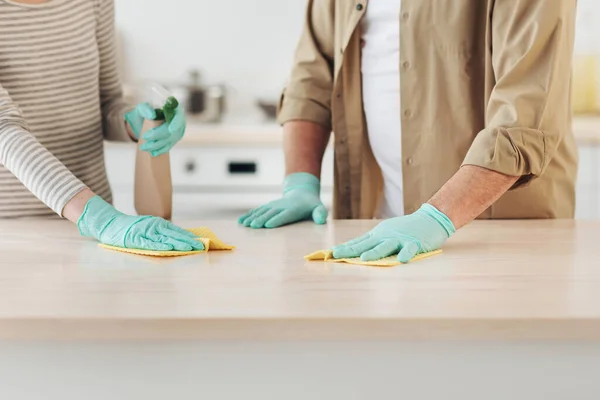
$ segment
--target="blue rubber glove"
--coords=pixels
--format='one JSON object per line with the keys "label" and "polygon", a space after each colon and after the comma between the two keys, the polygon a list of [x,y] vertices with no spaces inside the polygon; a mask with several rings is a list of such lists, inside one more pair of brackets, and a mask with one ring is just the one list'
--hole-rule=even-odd
{"label": "blue rubber glove", "polygon": [[77,223],[81,236],[92,237],[104,244],[126,248],[147,250],[168,251],[182,251],[203,250],[204,246],[192,233],[180,228],[161,218],[148,216],[129,216],[120,212],[96,195],[88,201]]}
{"label": "blue rubber glove", "polygon": [[365,235],[333,248],[333,257],[338,259],[360,257],[362,261],[375,261],[398,253],[398,261],[404,263],[408,262],[418,254],[425,253],[440,249],[444,242],[456,232],[454,225],[448,217],[430,204],[424,204],[419,210],[412,214],[400,217],[392,218],[382,222]]}
{"label": "blue rubber glove", "polygon": [[[163,124],[148,131],[143,134],[142,139],[146,141],[140,148],[144,151],[148,152],[154,157],[167,153],[183,138],[186,127],[186,116],[183,108],[180,104],[175,110],[175,114],[173,118],[170,122],[165,121]],[[131,127],[135,135],[138,139],[145,119],[152,120],[156,119],[156,111],[147,103],[141,103],[132,111],[126,114],[125,118]]]}
{"label": "blue rubber glove", "polygon": [[130,126],[136,138],[138,139],[143,126],[144,120],[155,120],[157,116],[154,108],[148,103],[140,103],[131,111],[125,114],[125,120]]}
{"label": "blue rubber glove", "polygon": [[251,211],[239,218],[239,224],[256,229],[265,228],[275,228],[297,222],[311,219],[318,224],[325,224],[328,214],[327,210],[320,199],[320,180],[313,175],[308,173],[294,173],[285,178],[283,194],[282,198],[278,199]]}

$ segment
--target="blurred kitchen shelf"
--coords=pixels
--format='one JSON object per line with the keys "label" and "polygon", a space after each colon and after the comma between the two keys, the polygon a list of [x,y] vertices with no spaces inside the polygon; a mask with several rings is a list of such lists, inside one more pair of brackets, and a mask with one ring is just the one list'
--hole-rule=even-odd
{"label": "blurred kitchen shelf", "polygon": [[266,124],[244,125],[216,124],[191,124],[187,126],[186,133],[181,143],[183,145],[199,146],[199,145],[222,146],[238,145],[249,146],[256,146],[273,145],[280,146],[283,142],[283,134],[281,126],[275,123],[264,123]]}
{"label": "blurred kitchen shelf", "polygon": [[[282,127],[273,122],[254,122],[246,124],[237,122],[233,123],[207,124],[188,122],[186,134],[178,146],[188,146],[192,147],[201,146],[219,147],[240,146],[249,146],[253,147],[270,146],[282,147],[283,141],[283,134]],[[600,145],[600,114],[596,115],[585,115],[575,116],[573,120],[573,130],[577,142],[582,145]],[[112,143],[105,143],[108,147],[116,145]]]}
{"label": "blurred kitchen shelf", "polygon": [[577,142],[581,145],[596,145],[600,146],[600,114],[596,115],[587,115],[575,116],[573,120],[573,131]]}
{"label": "blurred kitchen shelf", "polygon": [[[233,124],[224,123],[218,124],[208,124],[192,123],[188,122],[185,135],[177,147],[199,147],[203,146],[216,147],[245,146],[258,147],[280,147],[283,143],[283,128],[275,123]],[[133,143],[123,143],[105,142],[106,148],[119,147],[125,145],[133,146]]]}

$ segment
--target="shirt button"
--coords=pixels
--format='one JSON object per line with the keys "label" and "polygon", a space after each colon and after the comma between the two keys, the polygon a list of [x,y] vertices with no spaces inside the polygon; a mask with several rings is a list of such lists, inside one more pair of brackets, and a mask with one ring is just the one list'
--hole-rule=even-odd
{"label": "shirt button", "polygon": [[408,20],[409,18],[409,14],[408,12],[404,12],[402,15],[402,17],[404,20]]}
{"label": "shirt button", "polygon": [[361,48],[364,48],[366,45],[366,41],[362,39],[361,38],[360,43]]}
{"label": "shirt button", "polygon": [[404,61],[402,65],[404,69],[408,69],[410,67],[410,63],[408,61]]}
{"label": "shirt button", "polygon": [[412,165],[414,162],[412,158],[408,158],[407,161],[408,165]]}
{"label": "shirt button", "polygon": [[404,116],[406,117],[410,117],[412,114],[411,110],[408,109],[404,111]]}
{"label": "shirt button", "polygon": [[358,11],[362,11],[364,7],[363,4],[360,3],[356,5],[356,10]]}

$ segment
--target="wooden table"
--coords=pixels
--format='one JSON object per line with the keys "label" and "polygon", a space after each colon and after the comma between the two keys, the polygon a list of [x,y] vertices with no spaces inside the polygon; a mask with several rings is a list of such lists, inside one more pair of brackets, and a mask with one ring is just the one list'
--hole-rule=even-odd
{"label": "wooden table", "polygon": [[4,220],[0,225],[0,382],[7,399],[59,398],[63,399],[256,398],[304,399],[309,397],[359,399],[401,394],[416,399],[597,398],[600,388],[596,373],[600,352],[600,223],[561,221],[476,222],[458,233],[445,247],[444,255],[392,269],[305,262],[302,255],[355,237],[375,225],[375,221],[337,221],[322,227],[307,223],[276,230],[255,231],[238,227],[234,222],[184,222],[189,226],[209,225],[223,240],[239,246],[235,251],[164,260],[145,258],[102,250],[92,241],[80,238],[73,226],[64,221]]}

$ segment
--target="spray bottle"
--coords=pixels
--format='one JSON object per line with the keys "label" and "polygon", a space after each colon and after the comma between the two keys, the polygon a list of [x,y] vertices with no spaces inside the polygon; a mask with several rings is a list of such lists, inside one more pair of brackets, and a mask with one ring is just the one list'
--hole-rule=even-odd
{"label": "spray bottle", "polygon": [[140,146],[144,143],[143,136],[147,131],[171,120],[178,105],[177,100],[163,87],[154,83],[148,83],[143,85],[141,96],[155,108],[157,116],[156,120],[145,120],[140,135],[136,154],[135,175],[134,204],[137,213],[141,215],[150,215],[170,219],[172,215],[172,187],[170,161],[169,153],[154,157],[149,153],[141,150]]}

